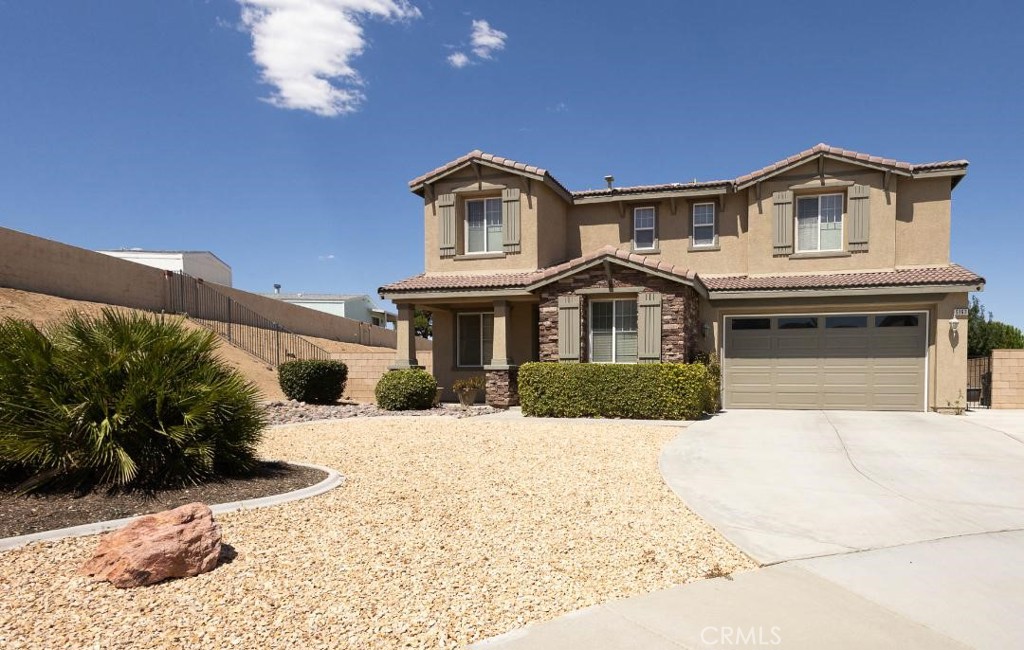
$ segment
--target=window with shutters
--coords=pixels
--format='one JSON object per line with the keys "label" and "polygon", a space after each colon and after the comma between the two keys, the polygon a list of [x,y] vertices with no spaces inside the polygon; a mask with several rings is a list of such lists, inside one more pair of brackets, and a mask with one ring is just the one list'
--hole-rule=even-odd
{"label": "window with shutters", "polygon": [[468,254],[479,253],[494,253],[503,252],[502,198],[493,198],[466,200],[465,205],[466,220],[465,251]]}
{"label": "window with shutters", "polygon": [[654,249],[656,240],[655,234],[656,222],[656,215],[654,207],[634,207],[633,220],[634,231],[633,236],[633,246],[635,250]]}
{"label": "window with shutters", "polygon": [[692,223],[692,246],[696,248],[701,247],[714,247],[717,243],[717,236],[715,218],[715,203],[698,203],[693,206]]}
{"label": "window with shutters", "polygon": [[481,367],[490,363],[492,357],[494,324],[493,313],[459,313],[457,319],[457,366],[462,367]]}
{"label": "window with shutters", "polygon": [[840,194],[825,194],[823,195],[798,197],[797,202],[796,228],[797,232],[797,252],[838,251],[843,250],[843,210],[844,196]]}
{"label": "window with shutters", "polygon": [[638,359],[637,300],[615,299],[617,300],[595,300],[590,302],[590,316],[589,320],[590,338],[590,361],[602,363],[636,363]]}

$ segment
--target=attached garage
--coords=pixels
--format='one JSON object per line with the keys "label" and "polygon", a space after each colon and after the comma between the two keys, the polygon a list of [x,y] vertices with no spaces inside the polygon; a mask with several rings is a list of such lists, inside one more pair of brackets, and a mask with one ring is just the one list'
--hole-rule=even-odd
{"label": "attached garage", "polygon": [[925,400],[928,315],[924,312],[728,316],[724,320],[723,399],[725,408],[890,410],[925,410]]}

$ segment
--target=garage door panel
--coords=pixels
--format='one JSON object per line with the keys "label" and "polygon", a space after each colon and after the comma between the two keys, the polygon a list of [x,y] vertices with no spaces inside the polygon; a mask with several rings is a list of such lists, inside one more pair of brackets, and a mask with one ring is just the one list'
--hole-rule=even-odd
{"label": "garage door panel", "polygon": [[[814,408],[872,410],[922,410],[924,400],[926,335],[923,316],[916,316],[917,325],[903,326],[916,318],[898,314],[870,316],[852,314],[853,318],[829,319],[818,315],[818,328],[778,330],[778,317],[772,317],[772,330],[731,330],[727,327],[724,374],[726,408]],[[895,326],[874,326],[884,322]]]}

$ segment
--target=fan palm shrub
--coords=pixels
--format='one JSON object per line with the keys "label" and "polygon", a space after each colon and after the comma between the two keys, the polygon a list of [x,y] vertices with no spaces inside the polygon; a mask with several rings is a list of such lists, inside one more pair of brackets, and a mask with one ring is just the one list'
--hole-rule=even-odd
{"label": "fan palm shrub", "polygon": [[222,474],[242,475],[257,466],[256,448],[266,423],[256,388],[215,356],[216,336],[212,332],[188,330],[180,321],[106,309],[95,319],[73,313],[46,330],[12,318],[0,323],[0,472],[28,474],[22,489],[31,490],[55,484],[80,488],[98,486],[151,489],[196,484]]}

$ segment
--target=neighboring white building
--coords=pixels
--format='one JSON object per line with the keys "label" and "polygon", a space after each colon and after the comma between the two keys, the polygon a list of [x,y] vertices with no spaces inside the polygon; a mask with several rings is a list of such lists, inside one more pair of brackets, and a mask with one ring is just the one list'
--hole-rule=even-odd
{"label": "neighboring white building", "polygon": [[133,249],[122,249],[120,250],[102,250],[97,252],[148,266],[170,271],[181,272],[205,281],[232,287],[232,268],[210,251],[164,251]]}
{"label": "neighboring white building", "polygon": [[285,293],[276,292],[260,294],[264,296],[338,316],[360,321],[381,327],[388,327],[388,323],[395,323],[397,319],[397,314],[378,307],[368,295],[350,294]]}

